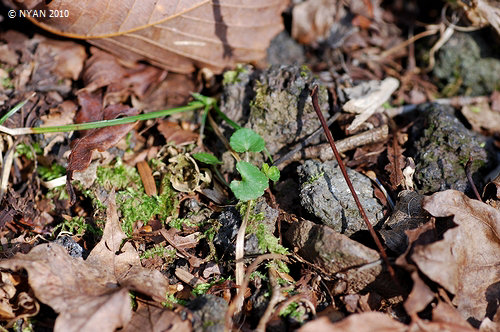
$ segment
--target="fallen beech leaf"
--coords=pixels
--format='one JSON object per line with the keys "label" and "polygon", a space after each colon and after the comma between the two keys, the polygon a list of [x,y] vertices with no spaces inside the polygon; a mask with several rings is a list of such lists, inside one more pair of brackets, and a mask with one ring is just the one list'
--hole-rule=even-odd
{"label": "fallen beech leaf", "polygon": [[500,112],[492,110],[488,102],[484,101],[478,104],[470,105],[465,105],[461,108],[461,112],[471,125],[474,131],[481,132],[486,134],[491,133],[495,133],[500,131]]}
{"label": "fallen beech leaf", "polygon": [[37,59],[50,68],[49,70],[55,72],[61,78],[68,78],[74,80],[78,79],[83,68],[84,61],[87,56],[85,49],[85,47],[76,43],[68,41],[61,41],[50,39],[46,39],[39,43],[37,47],[36,54]]}
{"label": "fallen beech leaf", "polygon": [[449,190],[424,198],[423,207],[435,217],[441,217],[454,216],[453,221],[459,226],[445,231],[443,239],[431,244],[416,246],[411,257],[423,273],[455,295],[453,301],[459,312],[467,319],[472,318],[482,321],[486,316],[492,317],[497,310],[500,291],[500,212],[486,204],[469,198],[459,191]]}
{"label": "fallen beech leaf", "polygon": [[281,13],[289,0],[215,0],[185,0],[181,1],[155,0],[127,2],[119,1],[87,1],[55,0],[51,1],[33,0],[28,1],[14,0],[5,0],[22,8],[55,10],[64,12],[62,17],[29,18],[32,22],[51,32],[73,38],[88,39],[89,42],[128,60],[146,60],[161,67],[172,71],[186,73],[192,72],[195,67],[207,67],[217,72],[238,62],[248,62],[264,58],[270,40],[282,29]]}
{"label": "fallen beech leaf", "polygon": [[[150,87],[159,85],[167,76],[167,72],[155,67],[137,63],[127,66],[122,65],[116,57],[100,50],[94,47],[91,48],[92,57],[85,63],[85,67],[82,75],[85,86],[79,93],[86,92],[90,93],[96,91],[100,88],[106,87],[103,102],[104,106],[113,104],[124,103],[132,96],[138,98],[144,106],[139,109],[152,109],[142,101],[148,94]],[[166,94],[169,97],[173,95],[167,91]]]}
{"label": "fallen beech leaf", "polygon": [[434,294],[426,284],[422,280],[419,276],[417,270],[411,273],[411,277],[414,283],[411,293],[408,296],[404,303],[404,307],[406,311],[410,316],[414,317],[417,313],[422,311],[434,298]]}
{"label": "fallen beech leaf", "polygon": [[460,314],[454,307],[444,302],[440,301],[439,302],[432,312],[432,322],[428,325],[437,325],[437,331],[471,331],[469,332],[476,331]]}
{"label": "fallen beech leaf", "polygon": [[385,332],[403,332],[408,330],[407,326],[391,318],[385,314],[377,312],[364,312],[366,313],[352,315],[341,321],[333,324],[327,317],[322,317],[306,324],[299,329],[298,332],[378,332],[376,331]]}
{"label": "fallen beech leaf", "polygon": [[114,193],[110,193],[108,203],[107,220],[102,239],[90,254],[87,260],[71,257],[62,246],[52,243],[42,244],[35,247],[27,254],[17,254],[14,258],[0,262],[0,267],[13,270],[25,269],[28,273],[29,282],[37,298],[51,307],[60,314],[55,323],[54,331],[115,331],[116,328],[125,326],[132,314],[129,293],[130,289],[149,296],[159,301],[163,300],[168,288],[168,281],[159,271],[146,269],[141,267],[139,257],[131,243],[121,244],[126,237],[120,227],[114,199]]}

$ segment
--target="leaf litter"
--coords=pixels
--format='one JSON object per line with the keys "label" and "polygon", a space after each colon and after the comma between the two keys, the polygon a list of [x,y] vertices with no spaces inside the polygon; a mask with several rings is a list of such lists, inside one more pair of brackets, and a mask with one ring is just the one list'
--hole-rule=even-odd
{"label": "leaf litter", "polygon": [[[244,32],[232,20],[243,15],[224,0],[218,6],[201,1],[178,16],[167,16],[166,22],[144,27],[140,32],[119,31],[109,39],[90,42],[122,54],[121,60],[95,47],[86,48],[77,42],[56,41],[38,34],[30,38],[12,30],[1,34],[0,57],[0,104],[6,111],[35,89],[39,93],[5,123],[9,127],[55,125],[97,121],[187,104],[192,92],[224,95],[222,109],[241,125],[239,143],[231,142],[244,161],[229,161],[216,136],[229,144],[234,134],[213,114],[208,116],[209,128],[201,111],[160,120],[44,137],[27,136],[14,141],[2,135],[2,159],[6,147],[11,153],[12,169],[1,176],[10,183],[0,210],[1,257],[0,312],[8,327],[27,326],[40,319],[57,330],[169,330],[183,331],[232,328],[266,330],[388,331],[497,331],[500,323],[498,276],[499,253],[497,197],[482,204],[453,189],[423,196],[418,183],[411,179],[420,170],[412,163],[419,115],[393,111],[394,122],[383,115],[389,104],[418,103],[433,99],[439,84],[416,70],[414,46],[402,45],[401,28],[408,24],[396,15],[398,8],[366,0],[349,2],[305,1],[291,9],[291,34],[304,45],[321,90],[322,109],[328,117],[328,105],[338,107],[346,103],[350,89],[362,89],[364,80],[382,82],[390,76],[402,82],[393,95],[363,106],[377,108],[375,114],[365,116],[353,134],[353,116],[343,113],[331,121],[335,138],[349,141],[353,135],[385,130],[381,138],[356,145],[355,152],[343,151],[346,164],[366,174],[369,170],[384,217],[375,226],[397,267],[397,283],[390,279],[377,251],[362,229],[350,235],[321,224],[299,204],[296,165],[317,155],[305,153],[283,165],[281,175],[263,152],[264,146],[284,157],[290,144],[318,150],[321,137],[303,139],[317,128],[315,118],[309,118],[312,73],[305,67],[273,67],[268,71],[243,65],[221,77],[213,75],[237,61],[257,59],[281,25],[277,19],[285,2],[280,0],[267,7],[259,1],[247,10],[260,9],[270,24],[267,30],[252,26]],[[213,22],[227,23],[226,40],[217,40],[218,48],[205,48],[201,58],[183,57],[179,50],[184,47],[197,48],[195,35],[176,43],[171,57],[154,58],[172,41],[149,32],[182,25],[190,35],[190,25],[178,23],[195,15],[215,15],[218,7],[225,14]],[[462,99],[440,101],[462,109],[461,121],[478,132],[495,137],[497,130],[498,92],[474,104]],[[77,194],[70,198],[62,187],[45,187],[45,177],[62,177],[64,169]],[[247,226],[241,234],[245,255],[234,254],[234,240],[247,210]],[[264,195],[266,204],[258,207],[232,201],[233,193],[243,201]],[[243,266],[243,283],[234,281],[235,265]],[[144,55],[132,48],[154,49],[152,41],[162,50]],[[209,66],[192,76],[165,71],[191,72],[201,66]],[[58,314],[54,324],[46,314],[48,305]],[[325,174],[312,174],[306,182],[312,185]],[[146,59],[164,69],[129,60]],[[61,20],[43,22],[59,30]],[[232,100],[227,91],[234,88],[240,99]],[[242,50],[241,42],[260,40]],[[331,153],[321,152],[322,161],[332,159]],[[129,39],[144,35],[144,45]],[[345,216],[338,218],[344,230],[348,227]],[[397,196],[394,212],[387,202]],[[391,143],[386,132],[388,125],[394,134]],[[64,1],[53,1],[46,5],[68,4]],[[286,98],[287,107],[275,102]],[[24,2],[29,7],[39,2]]]}

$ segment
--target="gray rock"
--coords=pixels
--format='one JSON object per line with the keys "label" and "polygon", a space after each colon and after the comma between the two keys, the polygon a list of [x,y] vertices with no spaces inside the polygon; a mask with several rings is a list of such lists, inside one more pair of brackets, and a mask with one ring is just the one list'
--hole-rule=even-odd
{"label": "gray rock", "polygon": [[[300,194],[302,206],[309,212],[319,218],[321,222],[338,232],[349,236],[358,231],[367,229],[339,167],[336,161],[318,162],[320,161],[307,160],[304,164],[298,167],[298,172],[300,179],[301,187]],[[373,190],[370,179],[363,175],[355,171],[348,168],[347,171],[362,205],[371,223],[374,225],[383,218],[382,206],[373,195]]]}
{"label": "gray rock", "polygon": [[186,306],[193,312],[193,329],[197,332],[220,332],[224,331],[224,320],[228,305],[224,299],[210,294],[205,294],[197,297]]}
{"label": "gray rock", "polygon": [[72,237],[68,236],[62,236],[60,237],[59,237],[55,240],[53,242],[58,244],[62,246],[67,250],[68,254],[72,257],[78,258],[82,258],[87,254],[84,250]]}
{"label": "gray rock", "polygon": [[255,96],[250,105],[250,113],[248,123],[244,126],[252,129],[262,136],[266,142],[266,147],[273,156],[284,147],[289,146],[304,138],[320,127],[320,123],[312,106],[310,91],[314,85],[318,85],[318,92],[319,104],[324,116],[328,119],[328,92],[313,75],[307,67],[291,66],[271,66],[268,70],[261,73],[254,87]]}
{"label": "gray rock", "polygon": [[444,90],[459,87],[458,94],[475,95],[488,95],[500,87],[500,60],[497,52],[491,49],[491,44],[484,41],[479,33],[465,33],[456,31],[447,43],[441,47],[438,54],[433,72],[436,77],[444,83],[442,86]]}
{"label": "gray rock", "polygon": [[468,129],[454,116],[452,108],[435,104],[431,104],[422,109],[424,120],[424,129],[420,138],[416,143],[416,150],[415,161],[416,165],[415,180],[420,193],[425,194],[448,189],[453,189],[465,192],[470,188],[465,172],[465,166],[470,157],[473,161],[471,169],[476,185],[480,185],[482,180],[481,172],[487,169],[492,161],[493,157],[488,155],[486,148],[487,143],[484,137]]}

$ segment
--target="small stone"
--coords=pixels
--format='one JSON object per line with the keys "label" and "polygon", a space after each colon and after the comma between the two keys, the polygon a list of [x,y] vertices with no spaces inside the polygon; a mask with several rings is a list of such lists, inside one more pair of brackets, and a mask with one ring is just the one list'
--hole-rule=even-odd
{"label": "small stone", "polygon": [[[322,163],[318,161],[307,160],[304,164],[298,167],[298,173],[300,177],[301,189],[300,195],[302,206],[310,213],[318,218],[325,225],[329,226],[337,232],[350,236],[358,231],[367,229],[364,221],[360,215],[359,211],[340,169],[336,161],[327,161]],[[369,178],[351,169],[347,168],[347,172],[363,207],[372,225],[374,225],[383,218],[382,206],[374,196],[373,189]]]}
{"label": "small stone", "polygon": [[324,116],[328,118],[328,91],[306,66],[297,66],[275,65],[264,71],[257,71],[248,66],[240,68],[235,78],[230,82],[225,82],[221,103],[221,110],[233,120],[255,131],[264,138],[268,150],[272,156],[282,149],[291,146],[307,136],[320,127],[320,123],[312,106],[310,94],[312,88],[317,85],[319,104]]}
{"label": "small stone", "polygon": [[292,65],[301,64],[305,62],[304,48],[291,37],[286,31],[283,31],[275,37],[271,42],[267,50],[267,60],[270,65]]}
{"label": "small stone", "polygon": [[57,238],[54,242],[64,247],[67,251],[70,256],[76,258],[82,258],[84,253],[84,249],[76,242],[74,241],[72,237],[68,236],[62,236]]}

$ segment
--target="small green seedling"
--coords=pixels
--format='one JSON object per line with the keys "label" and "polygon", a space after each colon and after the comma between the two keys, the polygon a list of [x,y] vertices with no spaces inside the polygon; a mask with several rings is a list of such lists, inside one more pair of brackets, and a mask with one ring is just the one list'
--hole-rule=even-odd
{"label": "small green seedling", "polygon": [[[263,165],[262,170],[248,162],[244,161],[237,161],[236,168],[242,177],[241,181],[232,180],[230,187],[238,200],[243,201],[247,201],[255,199],[263,195],[265,190],[269,187],[269,179],[276,181],[279,179],[279,170],[274,166],[270,167],[266,164]],[[263,138],[251,129],[245,128],[240,128],[234,132],[230,139],[230,144],[232,149],[239,153],[252,152],[260,152],[265,150],[265,142]]]}
{"label": "small green seedling", "polygon": [[233,180],[230,185],[231,189],[237,198],[242,201],[247,201],[255,199],[263,195],[265,190],[269,187],[269,178],[255,166],[248,162],[244,161],[239,161],[236,165],[236,169],[240,174],[243,180],[239,181]]}
{"label": "small green seedling", "polygon": [[263,163],[261,171],[271,180],[275,182],[277,182],[278,181],[280,177],[280,173],[278,168],[275,166],[270,166],[266,163]]}

